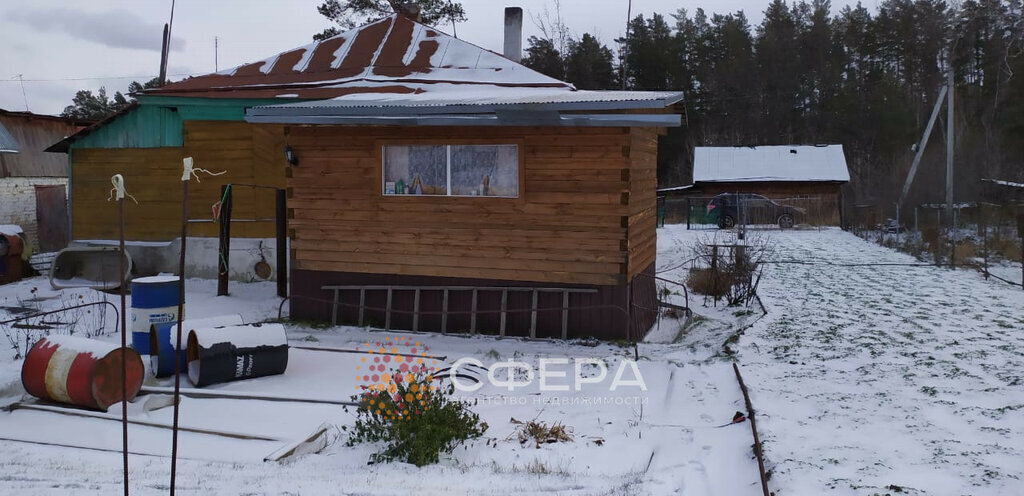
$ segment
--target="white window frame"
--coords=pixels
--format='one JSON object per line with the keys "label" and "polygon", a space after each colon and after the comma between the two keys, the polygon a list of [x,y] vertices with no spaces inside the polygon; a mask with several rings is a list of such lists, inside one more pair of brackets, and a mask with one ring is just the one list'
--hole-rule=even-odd
{"label": "white window frame", "polygon": [[[424,142],[422,143],[397,143],[381,145],[381,178],[380,191],[383,197],[424,197],[443,198],[447,197],[464,198],[492,198],[517,199],[521,197],[522,179],[521,145],[517,143],[465,143],[445,144]],[[497,195],[458,195],[452,193],[452,146],[514,146],[516,151],[516,166],[517,184],[515,196]],[[446,163],[445,167],[446,179],[446,194],[423,194],[419,195],[403,194],[388,194],[386,186],[387,147],[414,147],[416,146],[444,146],[446,150]]]}

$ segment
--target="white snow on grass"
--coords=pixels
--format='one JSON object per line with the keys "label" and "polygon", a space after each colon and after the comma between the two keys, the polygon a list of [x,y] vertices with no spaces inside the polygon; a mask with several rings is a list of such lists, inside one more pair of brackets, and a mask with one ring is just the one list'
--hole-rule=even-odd
{"label": "white snow on grass", "polygon": [[[990,495],[1019,494],[1024,484],[1024,347],[1024,291],[969,270],[903,266],[841,266],[866,263],[913,264],[917,260],[835,229],[818,232],[782,232],[771,235],[776,249],[774,259],[821,263],[830,265],[770,264],[758,290],[770,314],[744,333],[738,344],[738,357],[752,394],[775,492],[780,495],[841,494],[929,494]],[[681,231],[677,237],[690,238],[691,234]]]}
{"label": "white snow on grass", "polygon": [[[685,315],[664,316],[638,349],[647,391],[585,384],[580,391],[540,391],[536,384],[513,392],[490,384],[473,393],[457,393],[490,425],[483,438],[467,443],[436,465],[419,468],[405,464],[365,465],[375,446],[345,447],[339,433],[324,452],[276,464],[261,459],[290,440],[301,439],[324,421],[339,427],[351,425],[355,418],[337,405],[185,397],[181,405],[182,426],[255,434],[283,441],[251,441],[182,432],[177,484],[180,494],[638,494],[735,495],[760,493],[749,423],[722,426],[745,407],[730,364],[737,359],[752,396],[774,493],[778,496],[908,494],[1017,495],[1024,475],[1024,291],[973,271],[909,265],[916,260],[838,230],[766,233],[775,247],[771,260],[809,262],[767,265],[759,290],[767,315],[756,304],[751,308],[703,306],[703,298],[690,295],[694,323],[684,330]],[[596,358],[606,364],[610,375],[634,354],[631,347],[585,342],[500,340],[493,337],[402,333],[350,327],[318,329],[288,324],[288,339],[293,346],[352,348],[393,336],[421,340],[445,365],[467,356],[488,365],[514,359],[538,368],[541,358]],[[120,490],[120,454],[0,440],[0,494],[105,494]],[[213,385],[205,390],[343,401],[359,392],[362,355],[293,349],[284,375]],[[118,450],[121,442],[118,422],[18,410],[0,413],[0,436]],[[191,319],[237,312],[249,323],[276,318],[279,306],[274,283],[231,284],[231,297],[215,297],[215,281],[187,280],[186,316]],[[131,426],[131,450],[131,457],[133,494],[166,494],[169,477],[170,432],[152,427]],[[658,276],[684,282],[694,240],[710,234],[673,226],[658,230]],[[0,305],[24,305],[36,286],[44,308],[75,300],[80,291],[51,292],[41,278],[0,287]],[[571,429],[572,443],[520,446],[512,419],[564,424]],[[0,404],[21,400],[20,363],[11,352],[0,354]],[[145,409],[148,394],[129,405],[129,418],[169,424],[171,409]],[[668,283],[665,298],[679,305],[687,300],[682,287]],[[723,352],[722,344],[743,329],[743,333]],[[166,387],[173,381],[161,378],[148,384]]]}
{"label": "white snow on grass", "polygon": [[[537,383],[512,391],[489,384],[472,393],[457,393],[489,426],[483,438],[469,442],[436,465],[420,468],[401,463],[367,466],[376,445],[345,446],[339,429],[327,451],[279,464],[261,461],[288,441],[306,437],[324,421],[339,427],[353,424],[354,416],[336,405],[183,397],[181,404],[181,426],[251,434],[278,439],[282,442],[243,440],[184,432],[179,439],[178,491],[182,494],[457,494],[706,494],[744,494],[758,490],[757,466],[751,455],[749,423],[726,425],[743,402],[729,363],[691,366],[691,352],[682,344],[642,344],[638,366],[648,390],[626,387],[609,392],[608,383],[584,385],[576,392],[570,379],[553,380],[568,387],[568,391],[541,391]],[[633,349],[616,345],[403,333],[348,327],[316,329],[288,325],[291,345],[353,349],[390,336],[421,340],[435,356],[448,357],[437,365],[450,364],[460,357],[473,357],[487,365],[511,359],[537,368],[541,358],[563,358],[571,361],[560,369],[572,375],[573,358],[595,358],[607,364],[609,381],[622,361],[633,358]],[[120,454],[0,440],[0,494],[107,493],[120,490]],[[345,401],[360,392],[359,369],[365,355],[293,349],[286,374],[211,386],[204,390]],[[81,418],[27,410],[0,413],[0,438],[22,439],[112,450],[120,449],[120,424],[111,420]],[[276,318],[279,304],[274,283],[231,284],[231,297],[215,297],[216,281],[187,280],[186,316],[190,319],[238,312],[248,323]],[[130,434],[133,494],[165,494],[169,479],[170,431],[132,424]],[[518,444],[514,420],[565,424],[571,431],[573,442],[536,446]],[[0,404],[24,400],[19,379],[21,361],[0,354]],[[20,301],[36,286],[42,296],[55,296],[40,278],[0,287],[0,300]],[[165,424],[172,422],[172,408],[148,411],[143,407],[152,395],[142,395],[128,407],[130,418]],[[150,386],[172,387],[173,379],[148,379]],[[114,343],[120,337],[112,333],[100,338]],[[54,307],[68,296],[43,302]],[[108,330],[113,330],[113,314],[108,315]],[[120,416],[119,403],[108,412]],[[115,303],[117,295],[102,295]],[[592,364],[586,373],[597,374]]]}

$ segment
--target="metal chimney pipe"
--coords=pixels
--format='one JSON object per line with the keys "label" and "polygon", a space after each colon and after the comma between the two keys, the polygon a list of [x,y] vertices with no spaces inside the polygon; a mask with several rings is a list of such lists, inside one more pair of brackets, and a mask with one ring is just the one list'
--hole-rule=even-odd
{"label": "metal chimney pipe", "polygon": [[517,63],[521,62],[522,54],[522,41],[523,9],[520,7],[505,7],[504,34],[504,49],[503,53],[505,57]]}

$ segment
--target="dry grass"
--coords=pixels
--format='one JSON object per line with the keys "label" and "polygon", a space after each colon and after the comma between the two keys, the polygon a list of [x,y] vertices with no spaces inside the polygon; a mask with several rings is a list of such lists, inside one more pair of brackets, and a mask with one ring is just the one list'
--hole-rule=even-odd
{"label": "dry grass", "polygon": [[726,273],[720,270],[707,268],[708,269],[695,269],[690,272],[686,284],[694,293],[719,298],[728,295],[732,284],[732,278]]}
{"label": "dry grass", "polygon": [[1002,258],[1008,260],[1019,260],[1021,257],[1021,245],[1018,239],[1007,238],[1001,238],[1003,239],[990,241],[989,249]]}
{"label": "dry grass", "polygon": [[531,441],[535,443],[535,447],[539,449],[542,444],[547,444],[561,442],[572,442],[573,440],[569,430],[562,424],[558,422],[549,425],[544,422],[529,421],[525,423],[519,422],[513,419],[513,423],[519,423],[520,425],[516,432],[520,444],[523,445]]}
{"label": "dry grass", "polygon": [[935,245],[939,241],[940,237],[940,233],[939,229],[931,227],[920,228],[921,241],[930,245]]}
{"label": "dry grass", "polygon": [[977,247],[972,241],[964,241],[956,245],[954,251],[954,255],[957,261],[961,262],[968,261],[977,256]]}

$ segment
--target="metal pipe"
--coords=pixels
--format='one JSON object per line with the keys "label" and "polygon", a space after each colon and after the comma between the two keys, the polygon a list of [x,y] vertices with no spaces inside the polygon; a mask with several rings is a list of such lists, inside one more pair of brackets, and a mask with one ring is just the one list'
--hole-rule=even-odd
{"label": "metal pipe", "polygon": [[120,296],[121,353],[121,382],[122,430],[123,444],[122,448],[123,462],[123,488],[125,496],[129,495],[129,488],[128,437],[127,398],[127,360],[126,297],[126,287],[127,280],[125,251],[125,218],[124,197],[118,194],[119,222],[119,232],[120,286],[119,290]]}
{"label": "metal pipe", "polygon": [[[185,159],[185,173],[182,178],[182,215],[179,263],[179,278],[176,341],[176,350],[182,350],[182,324],[184,313],[183,309],[185,298],[185,270],[188,218],[188,196],[190,177],[188,172],[191,168],[192,157]],[[180,406],[180,382],[181,364],[179,359],[174,359],[174,382],[173,405],[172,438],[171,473],[170,484],[170,494],[173,496],[175,490]]]}
{"label": "metal pipe", "polygon": [[288,279],[288,261],[287,236],[287,198],[285,189],[275,189],[276,219],[276,238],[277,292],[278,296],[283,298],[287,297]]}

